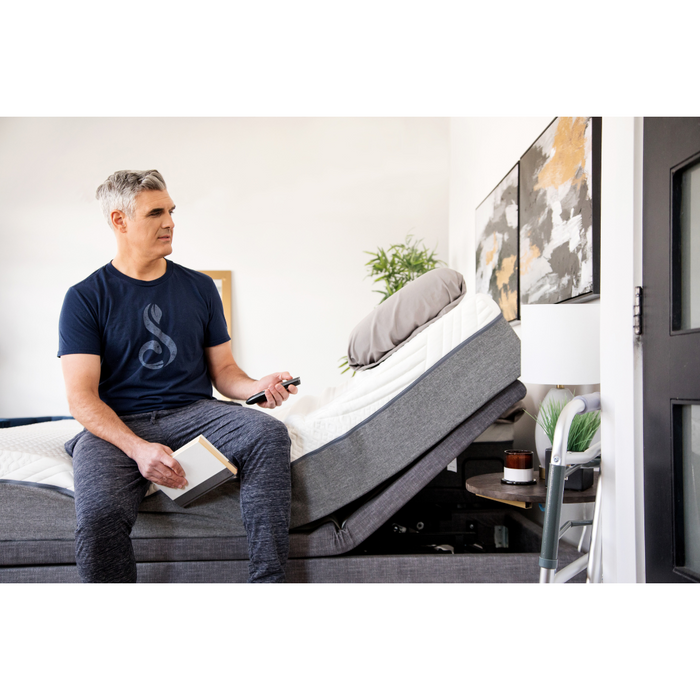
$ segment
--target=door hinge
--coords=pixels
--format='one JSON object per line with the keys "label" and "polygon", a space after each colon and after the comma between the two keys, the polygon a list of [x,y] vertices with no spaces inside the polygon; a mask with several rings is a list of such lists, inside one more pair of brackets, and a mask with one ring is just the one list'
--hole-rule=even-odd
{"label": "door hinge", "polygon": [[643,329],[642,324],[643,302],[643,288],[638,285],[635,289],[634,320],[634,333],[638,336],[642,335]]}

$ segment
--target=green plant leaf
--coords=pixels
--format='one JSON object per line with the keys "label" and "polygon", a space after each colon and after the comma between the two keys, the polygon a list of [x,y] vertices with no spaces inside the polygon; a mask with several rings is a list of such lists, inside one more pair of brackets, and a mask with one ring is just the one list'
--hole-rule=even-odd
{"label": "green plant leaf", "polygon": [[[347,356],[342,356],[344,357],[339,358],[340,363],[338,367],[340,369],[344,367],[346,368],[342,370],[341,374],[343,374],[351,369],[349,365],[349,360]],[[354,376],[356,372],[354,370],[352,376]]]}

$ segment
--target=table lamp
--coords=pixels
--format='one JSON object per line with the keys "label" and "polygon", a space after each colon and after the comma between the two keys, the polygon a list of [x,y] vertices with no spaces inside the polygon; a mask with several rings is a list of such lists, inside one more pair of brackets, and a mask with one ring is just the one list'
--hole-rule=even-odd
{"label": "table lamp", "polygon": [[[598,384],[600,380],[600,305],[596,303],[563,304],[530,304],[521,306],[521,381],[534,384],[554,385],[543,399],[540,409],[553,401],[568,403],[572,395],[564,386]],[[537,454],[542,468],[545,461],[545,450],[552,445],[538,422],[535,431],[535,439]]]}

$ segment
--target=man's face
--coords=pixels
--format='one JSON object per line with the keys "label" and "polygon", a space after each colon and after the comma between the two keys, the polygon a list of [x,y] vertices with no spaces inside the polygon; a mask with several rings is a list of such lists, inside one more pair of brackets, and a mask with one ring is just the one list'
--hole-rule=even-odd
{"label": "man's face", "polygon": [[134,215],[133,219],[127,218],[122,219],[125,225],[124,240],[131,251],[144,257],[155,259],[164,257],[172,253],[172,246],[174,223],[172,216],[175,206],[167,191],[144,190],[135,197]]}

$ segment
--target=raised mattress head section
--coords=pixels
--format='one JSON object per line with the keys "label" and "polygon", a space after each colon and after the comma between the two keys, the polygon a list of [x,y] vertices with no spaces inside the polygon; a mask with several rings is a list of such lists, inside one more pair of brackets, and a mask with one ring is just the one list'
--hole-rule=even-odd
{"label": "raised mattress head section", "polygon": [[498,393],[517,380],[520,374],[520,340],[503,316],[499,315],[447,353],[370,416],[341,436],[295,460],[292,465],[292,527],[297,527],[321,518],[362,496],[409,465]]}

